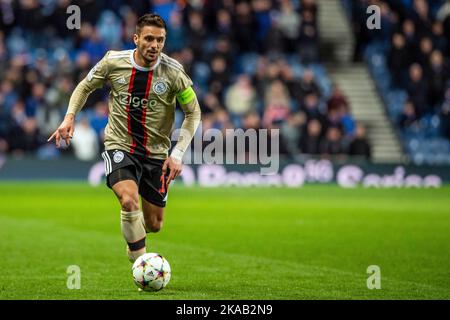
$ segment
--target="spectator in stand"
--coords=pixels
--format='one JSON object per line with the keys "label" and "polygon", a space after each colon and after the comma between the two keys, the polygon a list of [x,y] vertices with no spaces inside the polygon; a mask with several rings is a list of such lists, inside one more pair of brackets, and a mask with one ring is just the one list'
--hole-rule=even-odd
{"label": "spectator in stand", "polygon": [[315,119],[310,119],[306,124],[306,133],[302,135],[299,141],[300,145],[299,147],[302,153],[306,154],[317,155],[320,153],[319,147],[321,143],[322,126],[319,120]]}
{"label": "spectator in stand", "polygon": [[370,162],[371,158],[371,148],[366,137],[366,132],[365,127],[358,123],[356,129],[356,134],[353,140],[350,144],[349,149],[349,155],[354,156],[358,156],[363,157]]}
{"label": "spectator in stand", "polygon": [[290,96],[294,101],[294,109],[297,111],[301,103],[302,98],[301,93],[301,79],[295,76],[293,68],[285,61],[279,63],[280,70],[279,68],[279,79],[284,83],[285,83],[289,91]]}
{"label": "spectator in stand", "polygon": [[416,61],[421,65],[424,70],[427,70],[429,67],[429,62],[430,56],[433,50],[433,44],[430,38],[428,37],[423,37],[420,41],[419,46],[419,50],[417,53],[415,61]]}
{"label": "spectator in stand", "polygon": [[214,50],[208,59],[211,60],[215,57],[220,56],[224,59],[226,63],[226,67],[228,70],[232,70],[234,61],[233,55],[232,48],[229,38],[225,37],[221,37],[216,40]]}
{"label": "spectator in stand", "polygon": [[0,103],[1,103],[4,114],[9,114],[11,111],[13,107],[19,98],[19,97],[17,93],[14,89],[14,83],[10,80],[5,80],[1,83],[0,88]]}
{"label": "spectator in stand", "polygon": [[303,63],[307,65],[313,63],[319,62],[319,58],[318,41],[319,37],[318,33],[317,24],[313,11],[309,10],[303,10],[301,13],[301,22],[299,40],[299,52]]}
{"label": "spectator in stand", "polygon": [[79,51],[76,57],[74,70],[73,75],[73,80],[74,82],[78,82],[85,78],[92,66],[91,63],[89,53],[85,51]]}
{"label": "spectator in stand", "polygon": [[108,48],[108,50],[121,50],[121,33],[122,29],[121,22],[114,12],[109,10],[105,10],[101,14],[96,26],[97,31],[98,29],[99,36]]}
{"label": "spectator in stand", "polygon": [[235,28],[233,28],[231,13],[227,10],[223,8],[217,11],[216,15],[216,19],[215,32],[218,36],[219,37],[228,37],[232,38],[235,36],[234,32]]}
{"label": "spectator in stand", "polygon": [[242,1],[237,3],[235,7],[233,28],[237,31],[234,35],[234,38],[240,51],[241,52],[257,51],[257,44],[254,40],[257,33],[257,22],[251,7],[249,3],[245,1]]}
{"label": "spectator in stand", "polygon": [[416,115],[420,118],[430,110],[427,104],[428,92],[428,86],[426,80],[424,79],[422,67],[417,63],[411,65],[409,72],[409,79],[407,85],[407,91],[409,96],[415,107]]}
{"label": "spectator in stand", "polygon": [[324,116],[321,111],[320,109],[319,98],[317,94],[311,93],[305,97],[304,101],[301,108],[302,110],[305,114],[308,121],[312,119],[317,119],[323,124],[325,120],[324,121]]}
{"label": "spectator in stand", "polygon": [[90,161],[94,160],[98,158],[99,150],[99,140],[98,142],[96,131],[91,127],[87,118],[83,117],[75,126],[75,129],[77,133],[73,138],[71,143],[74,150],[74,154],[79,160],[86,161]]}
{"label": "spectator in stand", "polygon": [[168,0],[153,0],[152,2],[151,0],[152,6],[152,11],[160,15],[164,20],[165,21],[169,21],[170,17],[173,12],[177,11],[178,7],[176,6],[178,5],[176,1]]}
{"label": "spectator in stand", "polygon": [[450,1],[446,0],[441,6],[438,11],[436,15],[438,21],[442,22],[445,21],[446,18],[450,17]]}
{"label": "spectator in stand", "polygon": [[437,21],[433,23],[432,29],[432,33],[430,36],[432,40],[434,48],[442,52],[446,52],[447,43],[447,39],[445,38],[444,31],[444,27],[442,23],[438,21]]}
{"label": "spectator in stand", "polygon": [[26,30],[32,33],[33,36],[42,31],[47,24],[38,0],[30,0],[26,1],[21,1],[21,10],[18,10],[17,13],[18,24]]}
{"label": "spectator in stand", "polygon": [[443,35],[443,39],[446,39],[445,43],[445,47],[446,48],[442,49],[445,53],[446,56],[450,56],[450,39],[450,26],[450,2],[446,1],[441,7],[438,12],[437,15],[437,19],[441,24],[442,22]]}
{"label": "spectator in stand", "polygon": [[440,109],[439,114],[441,122],[441,132],[444,137],[450,140],[450,86],[449,86],[446,91],[444,103],[442,105]]}
{"label": "spectator in stand", "polygon": [[265,109],[263,119],[263,126],[270,129],[273,128],[276,123],[282,122],[286,120],[290,113],[290,99],[289,92],[285,84],[279,80],[276,80],[270,84],[266,93],[264,101],[265,105]]}
{"label": "spectator in stand", "polygon": [[253,82],[257,91],[259,97],[264,97],[269,87],[273,82],[281,77],[281,68],[279,63],[271,61],[265,57],[259,59],[256,71],[254,75]]}
{"label": "spectator in stand", "polygon": [[170,18],[167,25],[167,38],[165,42],[165,48],[169,54],[173,52],[180,51],[185,48],[187,39],[185,31],[185,28],[183,24],[183,18],[181,13],[175,10],[170,13]]}
{"label": "spectator in stand", "polygon": [[210,77],[208,82],[210,91],[219,97],[220,100],[223,101],[223,97],[222,97],[224,89],[228,86],[230,79],[230,70],[227,69],[226,61],[222,55],[217,55],[212,59],[210,64],[211,72]]}
{"label": "spectator in stand", "polygon": [[429,7],[426,0],[414,0],[413,5],[413,9],[412,18],[417,28],[417,32],[419,36],[423,36],[430,33],[432,27],[432,23],[430,17]]}
{"label": "spectator in stand", "polygon": [[250,111],[244,115],[242,123],[243,123],[243,129],[245,130],[250,129],[254,129],[256,130],[261,129],[261,121],[260,117],[257,112],[253,111]]}
{"label": "spectator in stand", "polygon": [[37,110],[41,108],[45,108],[45,100],[44,100],[46,89],[45,85],[42,83],[35,83],[32,87],[31,97],[30,97],[26,100],[25,107],[26,115],[29,117],[35,117],[36,115]]}
{"label": "spectator in stand", "polygon": [[366,11],[369,4],[367,0],[355,0],[351,2],[351,15],[352,25],[353,31],[355,35],[355,46],[353,52],[353,61],[358,62],[362,61],[364,51],[366,47],[370,40],[370,32],[366,26],[366,22],[367,18]]}
{"label": "spectator in stand", "polygon": [[251,80],[248,75],[244,74],[240,74],[236,82],[230,86],[226,93],[225,98],[225,105],[227,109],[230,113],[231,119],[235,127],[241,127],[241,120],[244,114],[245,114],[256,109],[256,92],[252,85]]}
{"label": "spectator in stand", "polygon": [[413,126],[419,125],[417,120],[418,120],[413,103],[410,100],[405,103],[402,113],[399,116],[398,124],[400,128],[404,130]]}
{"label": "spectator in stand", "polygon": [[[79,6],[83,16],[82,21],[85,21],[93,25],[97,22],[99,16],[102,10],[102,8],[100,2],[95,0],[84,0],[82,1],[78,1],[76,2],[78,6]],[[66,11],[65,16],[67,13]]]}
{"label": "spectator in stand", "polygon": [[402,31],[406,41],[406,46],[409,52],[416,52],[418,39],[416,32],[416,28],[413,21],[409,19],[407,19],[403,22],[402,27]]}
{"label": "spectator in stand", "polygon": [[198,11],[191,11],[188,15],[188,32],[189,36],[187,40],[189,43],[189,47],[193,50],[194,60],[196,61],[204,59],[203,54],[204,54],[203,49],[203,45],[206,40],[207,34],[207,29],[205,28],[202,14]]}
{"label": "spectator in stand", "polygon": [[342,106],[340,105],[344,105],[348,106],[348,101],[341,88],[336,84],[333,87],[332,93],[327,102],[327,110],[329,111],[333,109],[338,109]]}
{"label": "spectator in stand", "polygon": [[304,99],[307,95],[314,94],[320,97],[321,93],[319,87],[315,81],[314,73],[309,69],[307,69],[303,74],[299,84],[298,91],[300,101]]}
{"label": "spectator in stand", "polygon": [[72,94],[73,86],[72,80],[68,77],[63,77],[60,79],[55,81],[45,94],[45,103],[38,108],[36,114],[37,121],[39,130],[42,135],[47,136],[51,135],[53,128],[58,127],[60,122],[61,114],[68,104],[70,99],[70,95]]}
{"label": "spectator in stand", "polygon": [[63,38],[70,37],[70,34],[71,30],[67,28],[67,8],[70,6],[71,2],[70,0],[57,0],[55,5],[56,5],[55,11],[53,13],[50,17],[53,26],[59,37]]}
{"label": "spectator in stand", "polygon": [[87,52],[91,60],[91,64],[94,64],[101,60],[107,51],[108,49],[107,45],[103,42],[95,28],[91,25],[87,23],[83,23],[81,27],[80,32],[81,38],[80,49]]}
{"label": "spectator in stand", "polygon": [[124,8],[124,12],[123,27],[122,36],[123,48],[126,49],[134,49],[135,45],[133,41],[133,34],[135,33],[137,21],[138,19],[138,14],[129,8],[127,9]]}
{"label": "spectator in stand", "polygon": [[322,121],[323,131],[327,132],[329,128],[333,127],[338,128],[338,130],[342,132],[343,129],[342,126],[341,118],[340,113],[340,108],[336,109],[333,109],[326,113],[324,117],[324,121]]}
{"label": "spectator in stand", "polygon": [[302,130],[303,132],[306,119],[304,113],[300,111],[293,114],[289,115],[286,121],[281,125],[280,132],[280,139],[283,140],[283,144],[285,147],[287,154],[291,156],[299,153],[300,151],[299,147],[301,136]]}
{"label": "spectator in stand", "polygon": [[[91,64],[89,53],[85,51],[80,51],[76,57],[76,64],[73,71],[72,78],[72,87],[75,87],[75,83],[77,83],[84,79],[93,66],[92,62]],[[99,89],[93,91],[89,96],[87,100],[84,109],[85,110],[93,109],[91,108],[98,102],[103,100],[107,94],[105,89]]]}
{"label": "spectator in stand", "polygon": [[428,99],[430,106],[434,107],[441,103],[443,99],[447,82],[449,78],[449,74],[448,69],[444,64],[444,58],[441,52],[437,50],[434,50],[429,58],[429,62],[427,72],[428,76],[427,77],[429,84],[429,95]]}
{"label": "spectator in stand", "polygon": [[344,153],[344,147],[342,141],[342,135],[340,130],[336,127],[329,127],[326,132],[326,137],[320,142],[319,150],[322,155],[329,156],[336,156],[341,157]]}
{"label": "spectator in stand", "polygon": [[192,49],[188,47],[184,47],[181,51],[173,54],[173,57],[179,61],[183,66],[187,74],[192,74],[193,70],[194,60],[194,54]]}
{"label": "spectator in stand", "polygon": [[9,146],[7,140],[0,135],[0,164],[3,164],[5,160],[5,155],[8,151],[9,150]]}
{"label": "spectator in stand", "polygon": [[12,117],[13,123],[7,139],[9,146],[10,150],[15,154],[20,156],[27,152],[32,152],[37,150],[42,141],[38,129],[36,119],[33,117],[28,117],[26,113],[25,105],[21,100],[17,101],[12,110]]}
{"label": "spectator in stand", "polygon": [[392,45],[388,57],[388,65],[392,74],[393,78],[393,83],[395,87],[400,88],[405,87],[406,75],[408,67],[411,61],[411,54],[406,45],[405,37],[400,33],[395,33],[392,40]]}
{"label": "spectator in stand", "polygon": [[5,99],[0,90],[0,140],[7,144],[6,139],[9,133],[11,125],[10,113],[10,109],[5,108]]}
{"label": "spectator in stand", "polygon": [[104,128],[105,128],[108,121],[108,112],[109,112],[107,103],[103,101],[97,102],[94,108],[94,112],[90,120],[90,126],[96,133],[99,139],[99,142],[103,143],[104,133]]}
{"label": "spectator in stand", "polygon": [[[261,129],[261,120],[258,114],[258,113],[251,111],[244,115],[242,122],[242,126],[243,130],[257,130]],[[246,160],[256,162],[254,161],[258,159],[259,147],[259,136],[257,133],[256,137],[257,139],[254,146],[253,144],[251,147],[249,139],[245,139],[245,150],[248,151],[252,150],[256,150],[256,154],[249,152],[246,153]]]}
{"label": "spectator in stand", "polygon": [[256,39],[258,52],[262,53],[266,53],[272,46],[268,38],[269,33],[272,27],[272,20],[271,13],[272,5],[271,0],[251,0],[252,11],[253,11],[256,23]]}
{"label": "spectator in stand", "polygon": [[354,118],[351,113],[347,104],[342,104],[337,108],[338,112],[340,121],[340,125],[342,129],[344,138],[345,140],[349,140],[353,138],[357,126]]}
{"label": "spectator in stand", "polygon": [[300,16],[294,9],[292,1],[288,0],[281,0],[279,16],[277,22],[277,26],[281,34],[281,38],[283,46],[283,51],[287,53],[293,53],[297,52],[298,41],[301,21]]}
{"label": "spectator in stand", "polygon": [[398,19],[397,15],[390,9],[389,5],[385,2],[380,1],[376,4],[380,7],[380,24],[383,26],[379,29],[371,30],[373,40],[383,43],[390,41],[395,25]]}
{"label": "spectator in stand", "polygon": [[233,127],[228,114],[225,109],[219,109],[215,112],[214,117],[213,127],[225,133],[227,129],[232,129]]}
{"label": "spectator in stand", "polygon": [[313,16],[315,21],[317,21],[317,17],[318,7],[316,1],[317,0],[301,0],[300,3],[300,10],[301,12],[305,11],[309,11],[311,12]]}
{"label": "spectator in stand", "polygon": [[219,98],[213,93],[212,92],[208,92],[204,95],[201,105],[200,103],[202,114],[203,115],[208,115],[217,111],[220,109],[223,109],[220,104]]}

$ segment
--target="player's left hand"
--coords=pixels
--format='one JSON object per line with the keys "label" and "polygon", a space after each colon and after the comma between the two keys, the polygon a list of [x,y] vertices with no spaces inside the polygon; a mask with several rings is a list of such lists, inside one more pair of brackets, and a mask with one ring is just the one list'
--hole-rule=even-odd
{"label": "player's left hand", "polygon": [[68,114],[67,114],[62,122],[56,131],[51,135],[47,141],[48,142],[53,141],[51,140],[55,139],[56,147],[60,149],[60,145],[61,139],[65,141],[65,142],[68,147],[70,144],[70,139],[72,139],[74,131],[74,114],[70,113]]}
{"label": "player's left hand", "polygon": [[170,172],[166,182],[167,186],[169,185],[171,181],[178,177],[181,174],[182,170],[182,162],[178,160],[171,157],[168,157],[165,161],[163,165],[162,170],[163,175],[167,175],[166,174],[168,168]]}

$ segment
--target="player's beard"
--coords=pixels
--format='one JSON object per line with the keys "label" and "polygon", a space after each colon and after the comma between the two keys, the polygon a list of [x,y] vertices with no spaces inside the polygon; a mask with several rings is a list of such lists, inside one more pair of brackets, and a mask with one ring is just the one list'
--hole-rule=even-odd
{"label": "player's beard", "polygon": [[[142,54],[146,52],[145,48],[143,51],[139,50],[139,53],[141,57],[145,62],[147,64],[150,66],[154,65],[154,62],[155,64],[157,60],[159,55],[159,51],[154,52],[154,54],[152,51],[152,55],[153,57],[150,56],[150,54],[146,55],[147,54]],[[150,52],[151,52],[151,51],[147,51]]]}

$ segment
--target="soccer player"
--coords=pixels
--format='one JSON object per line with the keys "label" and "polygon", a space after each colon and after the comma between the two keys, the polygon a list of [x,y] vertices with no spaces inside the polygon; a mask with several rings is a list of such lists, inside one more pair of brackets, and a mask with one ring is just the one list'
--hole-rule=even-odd
{"label": "soccer player", "polygon": [[[74,132],[74,117],[82,108],[91,92],[109,82],[111,86],[108,123],[105,129],[105,151],[101,154],[104,160],[107,179],[107,186],[113,190],[121,205],[121,230],[127,244],[128,257],[132,262],[146,251],[146,234],[150,232],[158,232],[163,225],[164,211],[170,182],[180,174],[182,169],[182,158],[199,124],[201,115],[198,101],[192,87],[192,81],[186,74],[182,65],[162,52],[166,37],[166,26],[164,20],[157,14],[146,14],[139,18],[133,39],[137,49],[124,51],[110,51],[92,68],[87,76],[76,87],[71,97],[66,115],[59,127],[50,137],[48,141],[55,139],[56,147],[60,147],[61,139],[69,145]],[[185,115],[178,141],[168,156],[177,99]]]}

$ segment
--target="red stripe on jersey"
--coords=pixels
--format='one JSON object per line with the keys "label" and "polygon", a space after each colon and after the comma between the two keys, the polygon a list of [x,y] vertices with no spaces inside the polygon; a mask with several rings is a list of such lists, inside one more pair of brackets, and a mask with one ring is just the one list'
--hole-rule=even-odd
{"label": "red stripe on jersey", "polygon": [[[143,106],[142,117],[142,123],[144,134],[144,138],[143,142],[146,154],[146,156],[150,156],[150,152],[147,147],[148,135],[146,128],[146,115],[148,103],[147,106]],[[149,91],[150,91],[153,74],[153,71],[150,71],[148,75],[148,77],[145,94],[145,97],[148,101]]]}
{"label": "red stripe on jersey", "polygon": [[127,115],[127,119],[128,133],[132,138],[132,145],[130,149],[130,153],[133,153],[137,143],[136,142],[132,135],[131,122],[131,117],[130,110],[131,100],[132,96],[131,96],[133,89],[133,85],[136,72],[136,70],[133,66],[128,90],[129,96],[129,100],[126,109]]}

